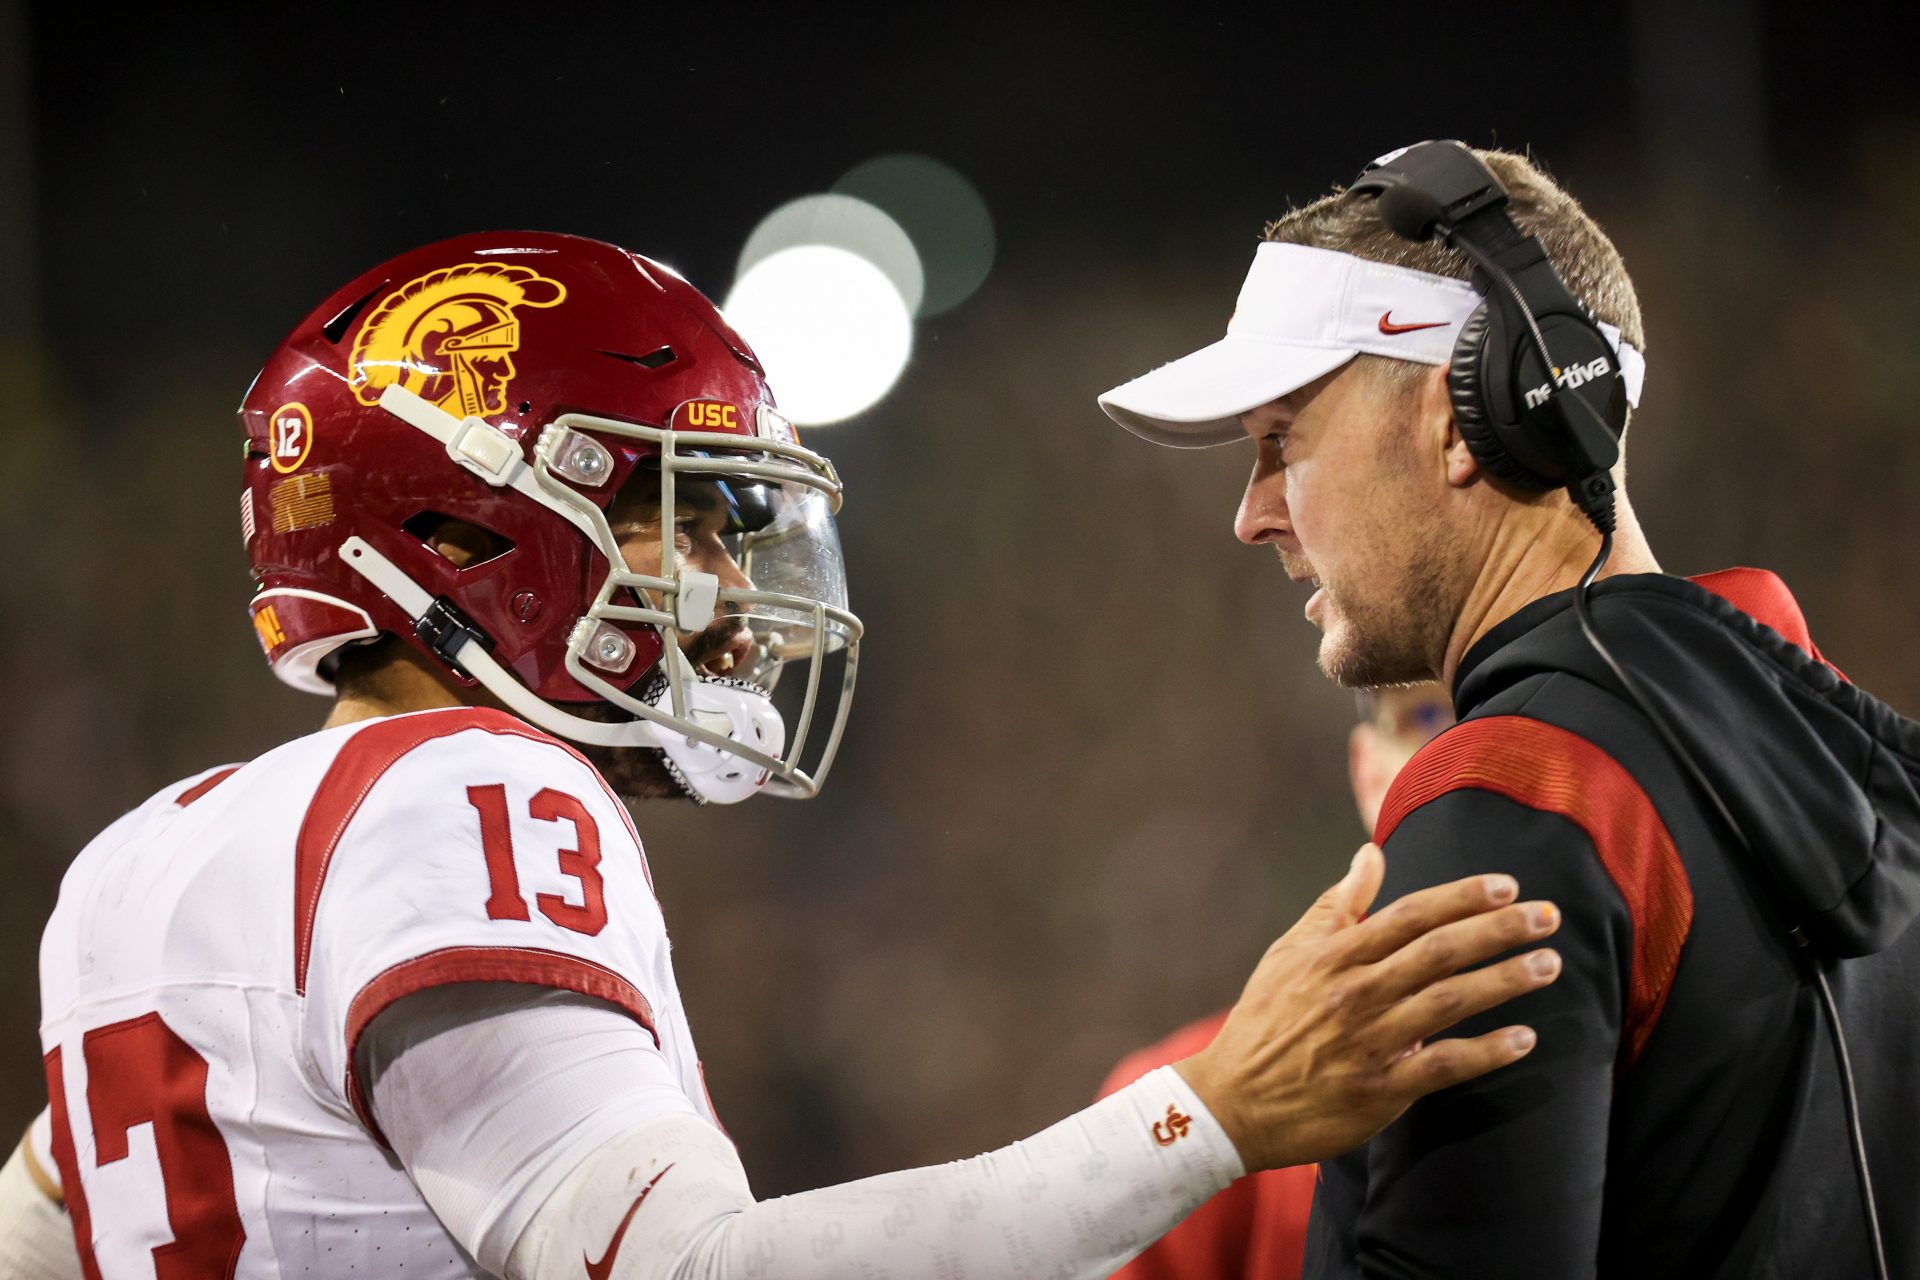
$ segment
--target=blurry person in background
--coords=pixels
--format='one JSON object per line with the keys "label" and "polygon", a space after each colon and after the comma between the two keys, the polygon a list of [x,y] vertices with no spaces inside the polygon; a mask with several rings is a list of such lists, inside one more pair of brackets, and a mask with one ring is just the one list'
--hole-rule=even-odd
{"label": "blurry person in background", "polygon": [[1350,780],[1361,824],[1370,837],[1374,831],[1383,803],[1396,777],[1417,752],[1454,722],[1454,709],[1445,689],[1433,681],[1355,692],[1359,719],[1348,735],[1348,756]]}
{"label": "blurry person in background", "polygon": [[[1317,1167],[1302,1165],[1271,1170],[1244,1178],[1214,1197],[1117,1273],[1114,1280],[1299,1280]],[[1362,827],[1370,834],[1394,778],[1420,748],[1453,722],[1452,704],[1439,684],[1425,682],[1415,685],[1357,692],[1360,717],[1348,737],[1349,774]],[[1183,1027],[1161,1041],[1127,1056],[1115,1067],[1099,1092],[1104,1098],[1151,1071],[1189,1055],[1212,1041],[1226,1021],[1226,1010]]]}
{"label": "blurry person in background", "polygon": [[[1686,578],[1664,572],[1627,496],[1623,444],[1647,371],[1640,300],[1618,250],[1578,202],[1523,155],[1432,140],[1380,157],[1352,184],[1270,223],[1223,339],[1105,394],[1101,403],[1119,424],[1162,445],[1244,444],[1255,451],[1233,526],[1241,542],[1273,549],[1289,579],[1314,586],[1306,605],[1324,674],[1347,688],[1439,679],[1459,720],[1400,771],[1376,822],[1392,896],[1446,880],[1492,853],[1565,908],[1563,980],[1516,1002],[1542,1029],[1542,1050],[1515,1069],[1424,1099],[1364,1148],[1321,1165],[1303,1269],[1312,1277],[1622,1277],[1685,1280],[1920,1275],[1920,1099],[1911,1070],[1920,1046],[1920,726],[1853,684],[1821,655],[1797,601],[1776,574],[1742,567]],[[1791,486],[1750,498],[1769,517],[1813,519]]]}
{"label": "blurry person in background", "polygon": [[[1384,871],[1373,846],[1264,957],[1215,1042],[1033,1136],[971,1159],[758,1202],[708,1097],[645,856],[621,798],[689,797],[708,804],[817,793],[844,727],[861,624],[849,611],[835,525],[839,478],[776,411],[757,360],[705,297],[659,264],[598,241],[522,232],[461,237],[402,255],[340,288],[277,348],[241,405],[246,448],[240,522],[256,582],[249,613],[274,674],[331,702],[325,726],[256,758],[175,782],[111,825],[71,864],[40,950],[48,1141],[67,1220],[31,1140],[0,1179],[0,1234],[34,1233],[20,1266],[67,1252],[66,1275],[531,1277],[633,1280],[967,1275],[1101,1277],[1243,1173],[1327,1157],[1360,1143],[1419,1097],[1521,1059],[1535,1042],[1524,1026],[1421,1047],[1453,1021],[1552,982],[1559,960],[1547,949],[1458,973],[1557,928],[1552,904],[1519,902],[1512,878],[1470,876],[1363,919]],[[790,680],[784,709],[771,694],[783,666],[819,670],[838,654],[840,678]]]}

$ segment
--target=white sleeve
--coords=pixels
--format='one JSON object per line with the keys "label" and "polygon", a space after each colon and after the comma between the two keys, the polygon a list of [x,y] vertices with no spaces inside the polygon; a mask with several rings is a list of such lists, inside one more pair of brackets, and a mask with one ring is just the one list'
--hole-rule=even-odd
{"label": "white sleeve", "polygon": [[371,1024],[359,1042],[359,1066],[371,1094],[373,1111],[392,1148],[443,1224],[473,1255],[498,1274],[516,1237],[569,1170],[603,1142],[605,1137],[671,1115],[696,1116],[696,1108],[642,1026],[608,1005],[567,992],[519,985],[470,983],[433,988],[400,1000]]}
{"label": "white sleeve", "polygon": [[979,1157],[756,1203],[731,1142],[693,1109],[650,1044],[617,1012],[578,997],[498,988],[424,994],[398,1005],[369,1029],[360,1049],[374,1109],[396,1152],[448,1228],[484,1267],[513,1279],[578,1274],[584,1259],[595,1276],[635,1280],[740,1280],[750,1277],[922,1280],[936,1276],[1104,1278],[1243,1171],[1231,1142],[1175,1070],[1164,1068],[1033,1137]]}
{"label": "white sleeve", "polygon": [[464,981],[527,984],[586,994],[625,1011],[657,1045],[668,1028],[657,1023],[655,1002],[675,1000],[666,930],[638,841],[625,811],[590,765],[551,740],[475,727],[418,743],[348,789],[353,802],[327,821],[310,814],[299,854],[316,889],[295,920],[305,931],[296,941],[296,980],[303,995],[303,1062],[317,1088],[348,1103],[367,1122],[365,1086],[353,1073],[354,1044],[388,1005],[420,991]]}
{"label": "white sleeve", "polygon": [[23,1141],[0,1169],[0,1280],[80,1280],[81,1271],[73,1226],[59,1202],[51,1196],[31,1162],[30,1138]]}
{"label": "white sleeve", "polygon": [[[808,1280],[925,1280],[936,1277],[1045,1277],[1049,1280],[1102,1280],[1243,1172],[1229,1141],[1174,1070],[1167,1066],[1028,1139],[967,1160],[879,1176],[755,1204],[732,1148],[709,1124],[682,1116],[659,1120],[607,1143],[568,1175],[530,1223],[507,1263],[508,1280],[574,1275],[584,1259],[601,1280]],[[1167,1130],[1169,1110],[1183,1122]],[[1172,1141],[1156,1140],[1155,1126]]]}

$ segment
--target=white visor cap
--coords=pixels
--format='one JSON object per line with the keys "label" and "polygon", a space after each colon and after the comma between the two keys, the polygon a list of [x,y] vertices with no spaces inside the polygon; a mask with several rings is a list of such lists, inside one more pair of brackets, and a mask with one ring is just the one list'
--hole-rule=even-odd
{"label": "white visor cap", "polygon": [[[1100,395],[1099,406],[1126,430],[1155,443],[1176,447],[1206,447],[1245,438],[1238,416],[1292,392],[1364,353],[1434,365],[1450,362],[1459,330],[1483,300],[1467,282],[1362,259],[1336,251],[1291,244],[1260,243],[1223,339]],[[1645,362],[1613,325],[1598,325],[1618,354],[1630,404],[1638,404]]]}

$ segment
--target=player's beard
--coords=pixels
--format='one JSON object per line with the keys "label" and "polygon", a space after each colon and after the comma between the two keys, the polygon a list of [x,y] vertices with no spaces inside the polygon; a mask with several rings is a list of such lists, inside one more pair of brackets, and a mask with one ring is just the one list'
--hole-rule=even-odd
{"label": "player's beard", "polygon": [[[614,747],[578,742],[577,748],[599,772],[616,794],[629,804],[652,800],[686,800],[692,798],[669,771],[662,750],[645,747]],[[610,723],[624,723],[634,718],[626,712],[603,702],[571,709],[583,718]]]}
{"label": "player's beard", "polygon": [[[651,800],[691,800],[696,799],[674,775],[661,749],[642,747],[612,747],[579,743],[579,748],[617,794],[630,804]],[[701,633],[684,652],[689,663],[697,669],[727,647],[737,624],[730,620]],[[586,705],[575,709],[584,718],[611,723],[624,723],[634,718],[626,711],[603,702]],[[656,670],[635,696],[654,704],[664,684],[664,677]]]}
{"label": "player's beard", "polygon": [[689,800],[694,799],[668,771],[663,752],[649,748],[615,748],[585,744],[581,750],[619,797],[630,804],[653,800]]}

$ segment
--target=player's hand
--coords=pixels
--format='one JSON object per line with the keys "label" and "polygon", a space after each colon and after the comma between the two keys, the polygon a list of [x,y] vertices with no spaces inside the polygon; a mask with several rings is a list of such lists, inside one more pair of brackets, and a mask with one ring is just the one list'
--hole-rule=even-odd
{"label": "player's hand", "polygon": [[1419,1097],[1509,1064],[1528,1053],[1536,1040],[1532,1029],[1517,1025],[1474,1037],[1424,1041],[1461,1019],[1554,981],[1561,961],[1552,949],[1537,949],[1465,974],[1459,970],[1553,933],[1561,916],[1550,902],[1516,903],[1518,884],[1506,875],[1477,876],[1410,894],[1362,921],[1384,878],[1384,859],[1372,843],[1357,854],[1348,876],[1324,893],[1293,928],[1270,946],[1213,1044],[1175,1066],[1226,1130],[1249,1172],[1325,1159],[1349,1151],[1389,1124]]}

